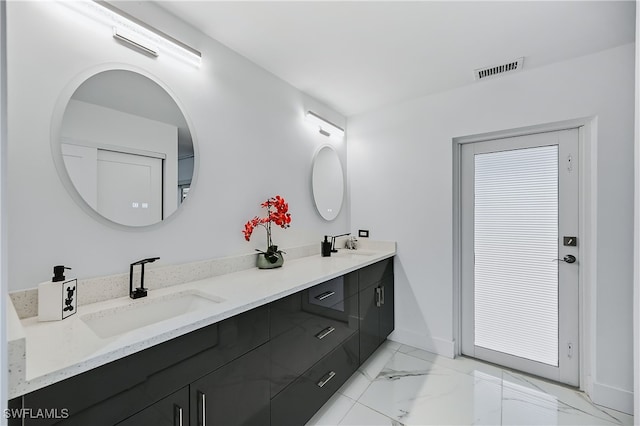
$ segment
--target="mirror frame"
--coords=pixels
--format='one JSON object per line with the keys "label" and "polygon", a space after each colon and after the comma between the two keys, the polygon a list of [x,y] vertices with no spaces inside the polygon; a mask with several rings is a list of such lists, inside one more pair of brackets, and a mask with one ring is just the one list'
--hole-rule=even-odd
{"label": "mirror frame", "polygon": [[[319,147],[315,153],[313,159],[311,177],[312,195],[316,209],[322,218],[327,221],[333,221],[338,217],[342,210],[345,200],[344,200],[346,191],[345,188],[345,175],[343,165],[336,149],[331,145],[326,144]],[[341,192],[340,202],[337,208],[333,209],[335,212],[328,213],[326,208],[323,209],[319,204],[316,187],[318,184],[316,176],[316,168],[318,164],[318,160],[321,152],[326,149],[330,150],[334,154],[340,168],[341,178]]]}
{"label": "mirror frame", "polygon": [[[185,108],[173,91],[159,78],[145,70],[127,64],[117,63],[107,63],[99,66],[90,68],[78,74],[64,87],[59,96],[51,116],[50,137],[51,153],[55,168],[60,179],[67,192],[78,206],[98,222],[116,229],[130,231],[143,231],[155,229],[175,219],[186,206],[190,204],[189,200],[197,190],[197,183],[200,164],[200,156],[195,128],[190,118],[185,112]],[[194,155],[193,175],[189,195],[172,214],[158,222],[149,225],[139,226],[127,225],[115,222],[103,216],[91,207],[79,193],[69,175],[63,158],[61,144],[62,125],[67,105],[78,88],[90,78],[105,71],[128,71],[136,73],[148,78],[162,88],[173,100],[183,115],[190,131],[193,145]]]}

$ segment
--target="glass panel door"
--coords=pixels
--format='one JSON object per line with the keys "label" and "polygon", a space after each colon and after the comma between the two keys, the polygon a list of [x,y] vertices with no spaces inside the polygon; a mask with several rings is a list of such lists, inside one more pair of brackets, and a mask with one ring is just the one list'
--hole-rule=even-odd
{"label": "glass panel door", "polygon": [[579,385],[579,260],[578,187],[578,129],[572,129],[465,144],[462,148],[461,163],[462,298],[461,311],[462,336],[461,347],[463,354],[573,385]]}
{"label": "glass panel door", "polygon": [[558,145],[488,153],[475,155],[475,210],[474,214],[475,274],[475,345],[556,366],[558,365],[558,263],[550,260],[558,258]]}

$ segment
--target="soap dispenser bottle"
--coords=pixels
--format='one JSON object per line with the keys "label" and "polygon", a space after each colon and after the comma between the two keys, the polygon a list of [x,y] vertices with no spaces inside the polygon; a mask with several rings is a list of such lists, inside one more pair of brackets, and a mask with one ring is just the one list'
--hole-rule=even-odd
{"label": "soap dispenser bottle", "polygon": [[324,235],[324,240],[325,241],[321,242],[321,256],[324,257],[330,257],[331,255],[331,251],[332,245],[330,241],[328,240],[328,236]]}
{"label": "soap dispenser bottle", "polygon": [[64,319],[76,313],[77,309],[77,279],[66,279],[64,274],[66,269],[72,269],[62,265],[58,265],[53,267],[54,275],[50,281],[39,284],[38,289],[38,321],[52,321]]}

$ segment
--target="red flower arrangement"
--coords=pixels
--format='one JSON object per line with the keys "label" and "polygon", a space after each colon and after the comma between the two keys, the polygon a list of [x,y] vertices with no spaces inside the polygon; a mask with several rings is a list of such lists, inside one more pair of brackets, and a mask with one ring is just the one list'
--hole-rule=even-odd
{"label": "red flower arrangement", "polygon": [[267,208],[267,216],[262,218],[257,216],[250,220],[246,223],[243,232],[246,241],[250,241],[250,237],[257,226],[262,226],[266,229],[267,235],[267,251],[256,250],[262,252],[271,263],[275,263],[278,260],[279,254],[283,252],[278,250],[276,245],[273,245],[271,229],[272,223],[284,229],[290,227],[291,215],[288,211],[288,204],[282,196],[277,195],[261,203],[261,207]]}

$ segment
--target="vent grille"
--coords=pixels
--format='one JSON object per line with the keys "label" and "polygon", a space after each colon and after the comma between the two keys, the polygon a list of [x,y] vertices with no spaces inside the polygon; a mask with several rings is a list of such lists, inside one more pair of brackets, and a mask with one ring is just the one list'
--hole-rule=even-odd
{"label": "vent grille", "polygon": [[517,71],[522,69],[523,65],[524,58],[522,57],[504,64],[497,65],[476,69],[474,70],[475,80],[480,80],[500,75]]}

